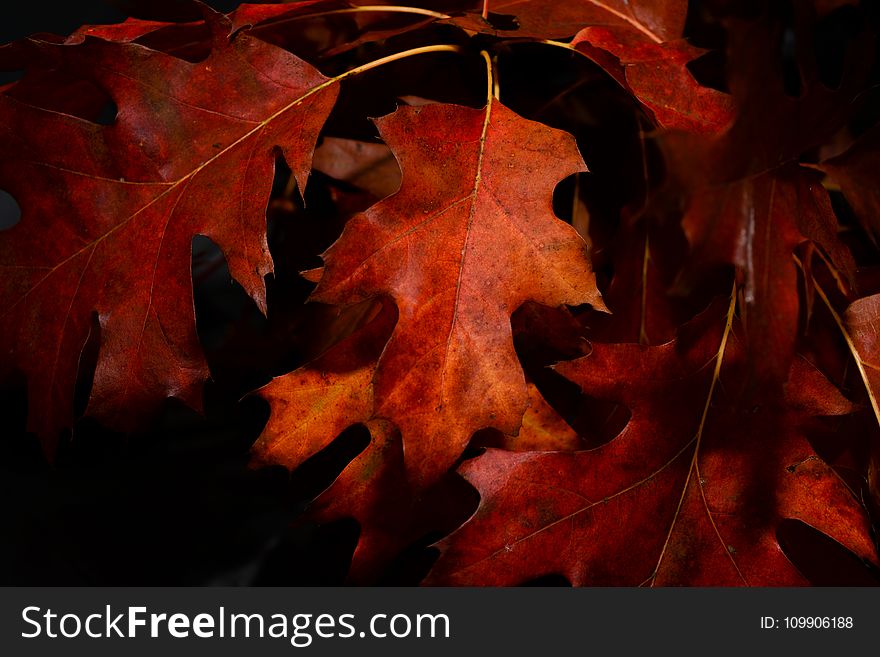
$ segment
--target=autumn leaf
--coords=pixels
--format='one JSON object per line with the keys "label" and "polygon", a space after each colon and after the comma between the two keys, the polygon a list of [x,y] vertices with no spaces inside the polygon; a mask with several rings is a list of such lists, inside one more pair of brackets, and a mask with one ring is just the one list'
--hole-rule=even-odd
{"label": "autumn leaf", "polygon": [[522,426],[516,436],[509,436],[496,431],[487,431],[485,435],[474,439],[474,446],[498,448],[516,452],[537,451],[575,451],[585,446],[578,435],[544,398],[534,383],[528,382],[529,403],[522,420]]}
{"label": "autumn leaf", "polygon": [[659,127],[707,135],[718,133],[728,126],[734,118],[734,102],[730,95],[702,85],[694,77],[687,65],[705,52],[678,38],[658,43],[637,29],[610,29],[602,27],[587,27],[576,35],[570,46],[599,64],[635,96],[652,113]]}
{"label": "autumn leaf", "polygon": [[657,347],[595,344],[591,355],[557,366],[557,370],[580,385],[585,393],[626,404],[633,413],[628,425],[612,442],[593,450],[576,453],[516,453],[492,450],[464,464],[460,471],[481,493],[480,507],[464,526],[439,543],[443,553],[426,584],[509,585],[550,574],[562,574],[574,585],[799,585],[807,582],[778,545],[775,532],[783,518],[799,519],[832,537],[864,559],[877,562],[863,509],[835,473],[816,456],[806,437],[820,426],[814,416],[848,414],[853,407],[818,371],[800,358],[794,361],[785,397],[765,400],[757,407],[742,405],[744,358],[734,323],[732,299],[726,320],[719,318],[717,305],[684,329],[675,342]]}
{"label": "autumn leaf", "polygon": [[402,444],[399,431],[387,421],[373,419],[373,376],[376,360],[396,321],[396,313],[390,304],[375,303],[366,323],[314,361],[288,374],[278,377],[255,393],[270,403],[270,418],[252,449],[253,465],[279,464],[293,470],[326,447],[345,429],[355,424],[363,424],[370,432],[371,442],[309,506],[303,521],[326,523],[345,518],[353,518],[359,523],[360,531],[347,580],[353,584],[376,583],[395,556],[415,541],[431,532],[449,533],[460,521],[458,509],[470,495],[461,482],[450,474],[428,490],[413,489],[405,477]]}
{"label": "autumn leaf", "polygon": [[317,359],[292,372],[274,379],[254,393],[269,402],[272,412],[260,436],[252,448],[252,456],[257,463],[278,464],[293,469],[328,445],[345,429],[354,424],[366,423],[372,419],[374,402],[372,382],[376,360],[396,320],[395,310],[386,304],[376,303],[369,311],[369,318],[365,324],[330,348]]}
{"label": "autumn leaf", "polygon": [[[40,494],[10,495],[11,526],[29,559],[16,560],[12,579],[63,571],[42,557],[57,541],[30,531],[47,481],[62,478],[57,508],[69,510],[68,480],[97,494],[92,520],[143,487],[139,532],[174,535],[177,552],[201,526],[167,524],[183,504],[202,507],[211,478],[236,500],[208,524],[230,536],[179,569],[215,582],[290,583],[513,585],[564,578],[574,585],[816,585],[876,580],[880,479],[878,199],[874,182],[878,131],[876,17],[864,2],[836,0],[765,4],[674,0],[439,0],[411,6],[367,0],[302,0],[240,5],[226,16],[189,1],[166,23],[158,6],[116,25],[87,25],[66,36],[43,35],[0,46],[0,412],[4,420],[2,466],[14,473],[12,492],[31,478]],[[156,561],[115,527],[94,523],[64,546],[76,579],[133,583],[111,572],[103,545],[137,565]],[[198,493],[173,495],[173,514],[133,474],[141,467],[167,491],[169,471]],[[409,58],[412,54],[455,53],[442,68]],[[148,507],[162,520],[143,523]]]}
{"label": "autumn leaf", "polygon": [[880,412],[877,405],[880,398],[880,295],[874,295],[856,300],[845,310],[843,329],[864,382],[875,413],[880,421]]}
{"label": "autumn leaf", "polygon": [[3,367],[20,369],[27,375],[31,430],[39,434],[50,453],[60,428],[71,425],[73,392],[80,353],[96,312],[100,325],[100,354],[87,412],[114,428],[137,428],[167,396],[176,396],[197,409],[208,371],[196,337],[190,276],[191,240],[196,233],[208,236],[222,248],[233,276],[265,311],[264,276],[273,269],[265,239],[265,210],[272,182],[276,147],[280,147],[302,190],[306,185],[314,143],[338,93],[336,85],[293,55],[243,34],[231,34],[228,20],[211,12],[206,16],[215,37],[210,57],[195,64],[138,45],[88,38],[77,44],[61,45],[33,39],[25,43],[33,58],[86,75],[110,95],[119,109],[115,121],[107,127],[19,102],[7,95],[0,96],[0,183],[20,202],[21,223],[0,235],[0,268],[3,272],[0,335],[8,350]]}
{"label": "autumn leaf", "polygon": [[488,16],[488,22],[481,14],[452,19],[457,25],[478,31],[507,36],[553,38],[572,36],[588,25],[618,27],[636,30],[652,41],[658,43],[680,37],[683,30],[687,12],[687,2],[680,0],[573,0],[566,2],[556,2],[552,0],[487,0],[479,10]]}
{"label": "autumn leaf", "polygon": [[551,306],[588,303],[603,308],[581,237],[552,215],[552,190],[559,179],[585,168],[571,136],[521,118],[493,99],[481,110],[441,104],[404,108],[376,122],[381,134],[400,162],[404,177],[400,191],[348,222],[340,239],[324,255],[326,270],[312,298],[322,302],[347,304],[378,295],[391,295],[399,310],[399,321],[378,363],[374,380],[377,416],[392,421],[402,431],[407,472],[417,481],[433,481],[455,461],[475,431],[490,426],[508,434],[517,434],[528,402],[526,383],[512,343],[510,315],[528,299]]}
{"label": "autumn leaf", "polygon": [[462,522],[473,497],[472,489],[450,472],[427,489],[410,485],[404,470],[403,446],[399,432],[387,421],[373,420],[365,424],[371,435],[371,443],[343,471],[333,483],[309,505],[304,519],[314,522],[327,523],[350,517],[358,522],[360,530],[346,581],[350,584],[375,584],[385,575],[394,558],[421,539],[447,534]]}
{"label": "autumn leaf", "polygon": [[[838,89],[831,90],[822,85],[806,48],[799,52],[797,61],[805,90],[796,98],[786,93],[782,63],[768,68],[782,27],[770,21],[750,23],[733,23],[730,32],[731,90],[738,106],[737,118],[725,131],[709,139],[695,133],[673,132],[660,139],[672,178],[682,185],[688,202],[682,224],[691,247],[691,257],[683,273],[684,282],[726,262],[737,266],[744,282],[743,320],[752,357],[753,378],[756,388],[783,383],[794,356],[800,306],[796,268],[791,257],[795,247],[809,239],[851,287],[855,266],[851,255],[840,243],[838,222],[819,177],[797,162],[805,153],[840,128],[846,120],[849,104],[865,73],[858,65],[852,67]],[[805,40],[807,8],[799,6],[797,33]],[[761,143],[760,149],[742,149],[742,143]]]}

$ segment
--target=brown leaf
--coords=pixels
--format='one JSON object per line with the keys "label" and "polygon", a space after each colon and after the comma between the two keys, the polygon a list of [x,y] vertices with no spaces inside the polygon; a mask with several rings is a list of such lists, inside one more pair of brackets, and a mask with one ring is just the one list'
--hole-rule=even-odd
{"label": "brown leaf", "polygon": [[[840,327],[844,334],[851,352],[856,361],[857,368],[866,392],[873,416],[871,420],[874,429],[871,434],[867,467],[867,492],[869,507],[876,518],[880,512],[880,443],[877,439],[877,425],[880,421],[880,293],[855,301],[847,308]],[[841,318],[831,309],[836,321],[840,324]]]}
{"label": "brown leaf", "polygon": [[868,395],[875,417],[880,422],[880,373],[880,293],[855,301],[847,308],[843,319],[845,327],[842,327],[848,336],[852,353],[857,362],[857,366]]}
{"label": "brown leaf", "polygon": [[333,137],[325,137],[320,146],[316,149],[313,164],[314,169],[369,193],[378,201],[399,190],[401,178],[400,168],[387,145]]}

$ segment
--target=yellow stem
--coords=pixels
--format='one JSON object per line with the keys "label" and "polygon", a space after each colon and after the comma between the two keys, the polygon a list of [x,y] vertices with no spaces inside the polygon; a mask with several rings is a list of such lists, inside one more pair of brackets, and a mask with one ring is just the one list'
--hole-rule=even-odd
{"label": "yellow stem", "polygon": [[382,65],[407,58],[411,56],[436,52],[462,52],[462,47],[457,45],[444,45],[438,45],[424,46],[397,53],[369,62],[334,77],[329,80],[323,86],[340,81],[348,77],[360,74]]}
{"label": "yellow stem", "polygon": [[573,51],[577,50],[572,45],[567,43],[554,40],[545,39],[541,39],[536,42]]}
{"label": "yellow stem", "polygon": [[495,82],[493,72],[493,65],[492,60],[487,51],[481,51],[481,55],[483,58],[486,65],[487,77],[487,106],[491,104],[492,98],[496,97],[495,92]]}
{"label": "yellow stem", "polygon": [[653,573],[642,585],[649,583],[653,584],[659,571],[685,500],[689,486],[695,473],[697,477],[697,484],[711,524],[717,537],[731,560],[733,566],[743,583],[747,584],[746,580],[732,556],[727,549],[719,530],[709,510],[699,471],[699,453],[707,419],[716,386],[719,380],[727,343],[732,329],[737,297],[737,285],[734,281],[720,346],[716,355],[712,378],[696,434],[693,440],[695,444],[692,458],[688,472],[676,510],[665,541]]}

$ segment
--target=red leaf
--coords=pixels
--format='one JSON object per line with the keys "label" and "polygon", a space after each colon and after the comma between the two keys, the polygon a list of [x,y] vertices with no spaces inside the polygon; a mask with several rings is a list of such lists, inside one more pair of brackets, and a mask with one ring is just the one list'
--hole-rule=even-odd
{"label": "red leaf", "polygon": [[430,482],[452,465],[475,430],[491,426],[511,435],[518,432],[528,400],[526,383],[513,347],[509,315],[528,299],[552,306],[587,303],[603,308],[582,240],[572,228],[553,217],[551,201],[556,181],[584,168],[572,136],[519,117],[496,101],[481,110],[449,105],[405,107],[377,122],[381,135],[397,157],[404,173],[401,191],[348,222],[341,238],[323,255],[327,266],[313,298],[329,303],[349,303],[388,293],[398,306],[400,318],[378,364],[374,381],[377,417],[391,420],[402,431],[407,472],[415,481]]}
{"label": "red leaf", "polygon": [[490,432],[477,442],[477,446],[498,448],[516,452],[537,451],[575,451],[583,447],[584,443],[577,434],[557,413],[547,402],[533,383],[528,383],[529,404],[523,417],[521,428],[516,436],[510,436],[497,432]]}
{"label": "red leaf", "polygon": [[[687,68],[687,64],[705,52],[690,45],[685,40],[675,40],[657,43],[635,30],[589,27],[576,34],[571,46],[595,61],[613,76],[651,111],[660,127],[702,134],[715,134],[728,126],[734,117],[733,99],[727,94],[700,85]],[[602,53],[611,53],[611,58]]]}
{"label": "red leaf", "polygon": [[738,394],[743,382],[743,353],[736,334],[719,331],[716,306],[673,342],[659,347],[596,344],[591,355],[556,368],[581,386],[585,393],[626,404],[633,411],[629,424],[612,442],[594,450],[577,453],[513,453],[493,450],[465,464],[460,471],[480,491],[481,504],[471,520],[439,544],[444,553],[425,583],[464,585],[509,585],[549,574],[563,574],[574,585],[795,585],[807,583],[781,550],[775,532],[783,518],[799,519],[826,533],[864,559],[877,561],[863,509],[835,473],[817,457],[805,438],[817,415],[847,414],[853,408],[822,375],[803,360],[795,360],[785,398],[767,399],[758,407],[742,406]]}
{"label": "red leaf", "polygon": [[[620,27],[636,30],[652,41],[658,43],[679,38],[683,30],[687,12],[687,2],[682,0],[570,0],[563,2],[552,0],[489,0],[487,4],[491,19],[493,14],[502,16],[501,20],[496,19],[497,27],[477,16],[471,16],[453,19],[456,24],[478,31],[507,36],[550,38],[559,38],[573,35],[588,25]],[[516,26],[511,28],[503,18],[513,16]]]}
{"label": "red leaf", "polygon": [[219,14],[208,15],[215,39],[211,55],[196,65],[138,45],[90,38],[73,46],[34,40],[27,43],[35,58],[88,75],[112,97],[120,110],[113,125],[102,126],[0,96],[0,180],[22,206],[21,223],[0,235],[0,268],[2,272],[0,340],[9,350],[4,365],[19,368],[27,375],[30,406],[29,426],[51,452],[58,430],[72,422],[72,400],[78,358],[95,312],[101,324],[101,348],[87,412],[114,428],[135,428],[169,395],[198,408],[208,371],[196,338],[190,277],[190,243],[195,234],[209,235],[224,251],[232,274],[265,310],[264,276],[273,269],[265,239],[265,211],[273,176],[276,145],[281,148],[301,189],[306,185],[314,143],[338,91],[318,71],[288,53],[243,34],[231,36],[229,23]]}
{"label": "red leaf", "polygon": [[365,325],[335,345],[314,361],[288,374],[276,378],[256,393],[268,401],[272,409],[269,420],[251,451],[256,463],[279,464],[291,469],[298,467],[308,458],[330,444],[337,435],[353,424],[366,423],[372,418],[374,401],[372,381],[376,357],[381,350],[396,319],[392,308],[381,306],[375,310],[378,314]]}
{"label": "red leaf", "polygon": [[337,435],[353,424],[364,423],[370,432],[372,440],[365,450],[349,463],[333,484],[310,504],[307,516],[311,521],[322,523],[350,517],[358,521],[361,530],[348,577],[350,583],[374,583],[394,557],[411,544],[431,531],[449,532],[461,521],[458,509],[468,495],[450,475],[428,490],[416,490],[407,481],[404,471],[402,442],[399,433],[389,422],[373,419],[373,387],[371,382],[376,358],[395,322],[394,309],[386,305],[368,323],[311,363],[275,380],[256,392],[270,403],[272,415],[252,450],[255,464],[278,464],[293,469],[330,444]]}
{"label": "red leaf", "polygon": [[310,520],[322,523],[353,517],[361,528],[347,578],[349,584],[375,584],[388,567],[389,563],[405,549],[432,532],[446,534],[462,521],[461,507],[466,508],[471,496],[465,484],[451,473],[426,490],[413,489],[404,473],[403,450],[400,435],[387,421],[374,420],[366,424],[372,436],[369,446],[351,462],[329,488],[310,505],[307,513]]}

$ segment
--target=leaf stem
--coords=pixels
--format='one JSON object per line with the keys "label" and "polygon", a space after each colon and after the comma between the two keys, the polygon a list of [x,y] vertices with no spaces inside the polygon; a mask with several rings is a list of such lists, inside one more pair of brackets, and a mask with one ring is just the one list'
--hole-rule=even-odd
{"label": "leaf stem", "polygon": [[497,98],[497,90],[494,73],[493,72],[493,62],[487,51],[484,50],[480,53],[483,58],[486,65],[487,81],[487,108],[491,103],[493,98]]}
{"label": "leaf stem", "polygon": [[424,54],[436,52],[463,52],[462,47],[457,45],[438,44],[436,45],[424,46],[400,52],[369,62],[331,78],[321,86],[325,86],[342,80],[349,77],[363,73],[379,66],[420,54]]}
{"label": "leaf stem", "polygon": [[576,48],[571,45],[571,44],[555,40],[545,39],[540,39],[535,42],[545,44],[575,52],[578,52]]}
{"label": "leaf stem", "polygon": [[639,339],[640,344],[648,344],[649,341],[646,329],[647,317],[646,319],[647,309],[648,283],[649,263],[651,258],[650,251],[650,231],[648,225],[646,227],[641,277],[641,295],[640,316]]}

